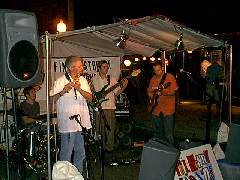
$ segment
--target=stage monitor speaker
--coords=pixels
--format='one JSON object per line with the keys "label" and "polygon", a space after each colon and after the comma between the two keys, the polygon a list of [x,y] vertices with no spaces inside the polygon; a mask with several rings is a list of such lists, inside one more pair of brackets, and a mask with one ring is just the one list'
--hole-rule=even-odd
{"label": "stage monitor speaker", "polygon": [[15,10],[5,9],[0,9],[0,65],[1,76],[0,77],[0,87],[13,88],[24,87],[32,85],[36,83],[41,80],[40,71],[40,65],[38,49],[39,42],[37,26],[36,18],[34,14],[29,12]]}
{"label": "stage monitor speaker", "polygon": [[150,141],[145,144],[142,153],[140,171],[139,176],[139,180],[170,180],[174,179],[175,173],[176,163],[180,155],[180,151],[171,145],[165,142],[157,140],[158,139],[151,139]]}
{"label": "stage monitor speaker", "polygon": [[232,123],[230,125],[228,137],[228,141],[226,146],[225,155],[225,161],[229,163],[240,163],[240,145],[239,147],[240,141],[240,124]]}
{"label": "stage monitor speaker", "polygon": [[116,122],[117,127],[116,128],[115,145],[119,147],[131,147],[129,146],[133,145],[133,129],[134,123],[130,116],[118,116],[117,118],[116,116],[117,124]]}

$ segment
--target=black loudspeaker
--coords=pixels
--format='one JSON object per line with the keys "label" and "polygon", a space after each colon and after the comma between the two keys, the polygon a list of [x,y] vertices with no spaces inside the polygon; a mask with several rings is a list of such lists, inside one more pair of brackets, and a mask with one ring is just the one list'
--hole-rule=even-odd
{"label": "black loudspeaker", "polygon": [[228,137],[228,141],[226,146],[225,155],[225,162],[232,163],[240,163],[240,124],[231,123],[230,126]]}
{"label": "black loudspeaker", "polygon": [[36,18],[34,14],[29,12],[14,10],[4,9],[0,9],[0,69],[1,73],[0,80],[0,86],[2,87],[13,88],[24,87],[32,85],[41,80],[40,71],[40,64],[38,52],[38,46],[39,40],[38,35]]}
{"label": "black loudspeaker", "polygon": [[133,122],[130,116],[118,116],[116,117],[117,123],[115,139],[115,145],[121,147],[128,147],[132,145],[133,143]]}
{"label": "black loudspeaker", "polygon": [[170,180],[174,179],[175,173],[176,163],[179,157],[180,153],[180,151],[171,145],[167,143],[160,141],[156,139],[151,139],[150,141],[145,144],[142,153],[140,171],[139,176],[139,180]]}

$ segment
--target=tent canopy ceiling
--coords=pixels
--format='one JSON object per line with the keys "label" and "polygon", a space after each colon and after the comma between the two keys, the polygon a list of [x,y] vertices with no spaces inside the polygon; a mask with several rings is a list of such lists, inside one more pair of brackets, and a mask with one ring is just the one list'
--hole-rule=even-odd
{"label": "tent canopy ceiling", "polygon": [[[70,31],[68,32],[50,35],[50,37],[53,41],[53,48],[52,57],[64,57],[70,55],[76,55],[86,57],[120,56],[136,54],[140,54],[146,56],[151,56],[159,49],[167,51],[174,50],[176,42],[182,33],[183,38],[184,48],[187,50],[193,50],[204,47],[218,47],[224,45],[225,42],[193,30],[175,22],[163,16],[149,16],[142,18],[122,21],[117,23],[99,26],[88,27],[80,30]],[[126,42],[126,47],[122,49],[116,46],[116,41],[121,35],[123,31],[128,33],[128,39]]]}

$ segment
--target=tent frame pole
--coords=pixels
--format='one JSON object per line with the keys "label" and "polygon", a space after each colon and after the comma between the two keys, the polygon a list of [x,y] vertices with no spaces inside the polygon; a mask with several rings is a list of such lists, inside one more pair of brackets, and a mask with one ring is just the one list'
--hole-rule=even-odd
{"label": "tent frame pole", "polygon": [[229,68],[228,83],[228,97],[229,99],[228,98],[229,103],[228,112],[229,124],[231,124],[232,120],[232,116],[231,118],[232,112],[232,45],[229,45],[227,49],[229,56],[228,55],[229,59]]}
{"label": "tent frame pole", "polygon": [[46,65],[45,63],[46,69],[46,99],[46,103],[47,119],[47,141],[48,163],[48,179],[51,180],[51,161],[50,148],[51,150],[50,143],[50,118],[49,101],[50,103],[49,96],[49,75],[48,71],[49,67],[49,38],[49,34],[46,30],[45,35],[45,43],[46,59]]}

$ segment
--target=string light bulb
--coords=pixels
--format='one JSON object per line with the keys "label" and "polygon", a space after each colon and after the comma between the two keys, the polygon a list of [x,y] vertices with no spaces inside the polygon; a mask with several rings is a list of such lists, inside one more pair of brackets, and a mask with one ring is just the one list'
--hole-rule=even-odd
{"label": "string light bulb", "polygon": [[124,60],[124,65],[128,67],[129,66],[131,65],[131,61],[129,60]]}

